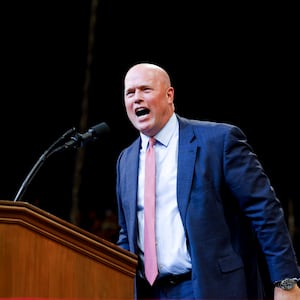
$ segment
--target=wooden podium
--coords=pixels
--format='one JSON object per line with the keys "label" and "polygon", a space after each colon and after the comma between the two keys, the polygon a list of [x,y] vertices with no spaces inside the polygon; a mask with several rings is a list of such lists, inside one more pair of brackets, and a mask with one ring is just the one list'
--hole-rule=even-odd
{"label": "wooden podium", "polygon": [[0,200],[0,299],[54,299],[79,300],[106,299],[110,300],[134,298],[134,280],[137,262],[137,257],[133,254],[108,241],[94,235],[76,226],[25,202],[19,202]]}

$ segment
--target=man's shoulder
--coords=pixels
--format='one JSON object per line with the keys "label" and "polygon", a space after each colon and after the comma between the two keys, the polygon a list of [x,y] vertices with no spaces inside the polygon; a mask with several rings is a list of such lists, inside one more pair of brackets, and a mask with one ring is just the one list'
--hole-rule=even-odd
{"label": "man's shoulder", "polygon": [[195,119],[183,117],[177,115],[180,126],[180,127],[185,128],[183,127],[189,126],[193,127],[198,130],[217,130],[226,131],[237,127],[234,125],[229,123],[207,120]]}
{"label": "man's shoulder", "polygon": [[139,151],[141,143],[141,141],[140,137],[137,137],[132,143],[128,145],[123,149],[122,150],[120,153],[119,157],[126,155],[130,155],[133,152]]}

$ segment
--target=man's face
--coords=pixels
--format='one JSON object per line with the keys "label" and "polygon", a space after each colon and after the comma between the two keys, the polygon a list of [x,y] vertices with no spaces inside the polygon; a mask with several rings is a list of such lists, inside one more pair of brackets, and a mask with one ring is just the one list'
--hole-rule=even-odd
{"label": "man's face", "polygon": [[125,91],[124,96],[126,111],[129,119],[135,128],[146,135],[153,136],[165,125],[173,111],[173,88],[167,85],[168,84],[159,70],[139,66],[131,69],[127,74],[125,80]]}

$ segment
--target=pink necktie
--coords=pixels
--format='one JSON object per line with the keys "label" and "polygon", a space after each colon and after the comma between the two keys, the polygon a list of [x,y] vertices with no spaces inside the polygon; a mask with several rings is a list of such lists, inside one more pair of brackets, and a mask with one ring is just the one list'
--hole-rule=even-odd
{"label": "pink necktie", "polygon": [[158,273],[157,262],[156,250],[155,235],[155,185],[156,181],[155,176],[155,152],[153,146],[155,143],[155,139],[150,137],[149,142],[148,148],[146,152],[145,165],[145,174],[144,197],[144,257],[145,275],[151,286],[156,278]]}

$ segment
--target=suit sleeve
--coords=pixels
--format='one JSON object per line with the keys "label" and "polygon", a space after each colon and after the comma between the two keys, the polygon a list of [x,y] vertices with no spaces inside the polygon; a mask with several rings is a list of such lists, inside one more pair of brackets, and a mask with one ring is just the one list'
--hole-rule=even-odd
{"label": "suit sleeve", "polygon": [[267,263],[270,275],[272,281],[281,280],[286,277],[300,277],[299,270],[287,225],[285,221],[283,208],[270,182],[270,181],[256,155],[248,143],[245,135],[238,127],[231,127],[224,139],[224,161],[223,159],[225,179],[232,193],[238,200],[240,206],[246,216],[250,221],[255,232],[259,242]]}

